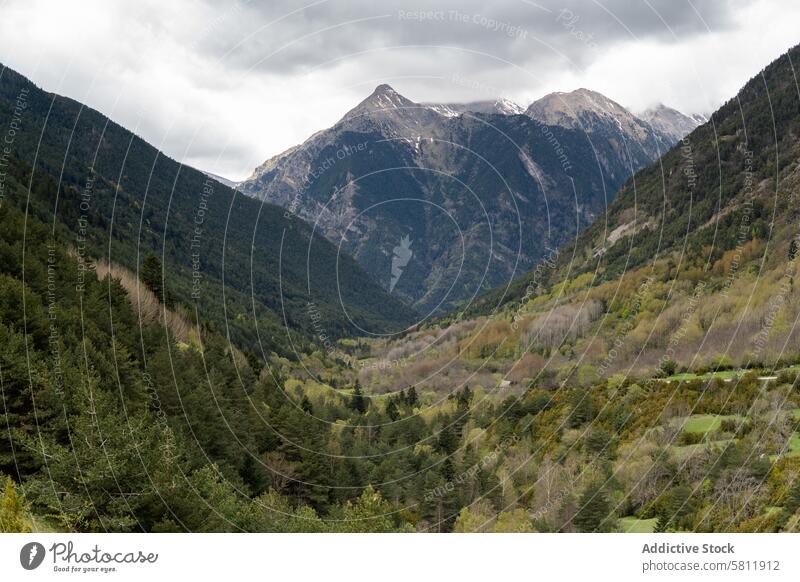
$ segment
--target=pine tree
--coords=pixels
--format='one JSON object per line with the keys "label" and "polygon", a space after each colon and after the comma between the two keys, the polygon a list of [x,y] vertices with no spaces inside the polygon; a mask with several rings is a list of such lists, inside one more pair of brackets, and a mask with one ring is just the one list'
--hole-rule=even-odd
{"label": "pine tree", "polygon": [[156,296],[163,304],[164,301],[164,294],[162,282],[162,266],[160,260],[154,254],[150,253],[146,257],[142,264],[140,275],[142,281]]}
{"label": "pine tree", "polygon": [[416,390],[414,386],[411,386],[408,391],[406,397],[406,401],[410,408],[414,408],[418,403],[418,399]]}
{"label": "pine tree", "polygon": [[784,511],[791,515],[795,513],[800,507],[800,478],[797,478],[794,483],[787,493],[784,502]]}
{"label": "pine tree", "polygon": [[573,519],[573,523],[580,532],[594,532],[607,531],[609,528],[609,522],[610,504],[605,492],[600,484],[593,484],[586,489],[580,499],[578,506],[578,510]]}
{"label": "pine tree", "polygon": [[472,392],[469,387],[470,386],[465,386],[462,390],[457,393],[457,401],[459,410],[464,411],[468,409],[472,399]]}
{"label": "pine tree", "polygon": [[301,409],[308,414],[313,415],[313,406],[311,402],[305,394],[304,394],[301,400],[300,405]]}
{"label": "pine tree", "polygon": [[596,411],[589,392],[579,391],[575,391],[572,398],[572,409],[569,418],[569,426],[576,429],[585,423],[595,419]]}
{"label": "pine tree", "polygon": [[677,370],[678,364],[673,360],[668,358],[662,362],[661,368],[665,377],[673,376]]}
{"label": "pine tree", "polygon": [[363,394],[360,383],[357,379],[354,388],[353,395],[350,401],[350,408],[361,414],[365,413],[368,407],[368,403]]}
{"label": "pine tree", "polygon": [[451,455],[458,449],[460,438],[460,426],[456,423],[445,418],[445,426],[440,430],[437,441],[437,449],[447,455]]}
{"label": "pine tree", "polygon": [[386,407],[386,413],[390,420],[394,421],[398,420],[400,416],[398,408],[393,398],[391,398],[388,403]]}

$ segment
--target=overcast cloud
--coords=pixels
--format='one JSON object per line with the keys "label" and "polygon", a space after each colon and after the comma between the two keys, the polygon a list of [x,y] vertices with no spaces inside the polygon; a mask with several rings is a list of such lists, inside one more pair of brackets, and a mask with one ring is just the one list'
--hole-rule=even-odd
{"label": "overcast cloud", "polygon": [[66,2],[38,0],[0,0],[0,60],[45,88],[89,104],[129,128],[180,161],[236,180],[246,177],[256,165],[334,122],[381,83],[388,83],[414,101],[467,101],[505,96],[524,105],[549,92],[587,87],[601,92],[636,111],[661,101],[688,113],[710,113],[769,62],[799,41],[800,3],[795,0],[589,0],[419,1],[318,0],[314,2],[151,0]]}

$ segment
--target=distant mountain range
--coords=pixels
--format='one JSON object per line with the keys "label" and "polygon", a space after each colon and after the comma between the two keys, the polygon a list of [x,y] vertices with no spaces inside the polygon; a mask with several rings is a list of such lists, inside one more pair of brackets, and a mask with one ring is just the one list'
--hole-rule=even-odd
{"label": "distant mountain range", "polygon": [[[385,288],[425,313],[443,311],[532,268],[550,249],[560,246],[593,221],[603,211],[623,182],[634,172],[657,159],[700,121],[663,106],[641,118],[599,93],[583,89],[567,93],[552,93],[525,108],[506,99],[460,104],[415,103],[387,85],[381,85],[332,127],[318,132],[303,143],[267,160],[236,187],[250,196],[277,204],[313,224],[315,229],[351,255]],[[404,251],[411,254],[400,278],[393,277],[394,248],[403,240],[411,241]]]}

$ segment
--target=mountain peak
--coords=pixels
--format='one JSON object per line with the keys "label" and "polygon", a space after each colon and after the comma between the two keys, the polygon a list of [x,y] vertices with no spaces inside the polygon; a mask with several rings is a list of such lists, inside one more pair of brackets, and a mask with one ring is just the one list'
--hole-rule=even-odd
{"label": "mountain peak", "polygon": [[505,98],[500,98],[495,101],[495,108],[500,112],[506,114],[523,114],[526,109],[515,102]]}
{"label": "mountain peak", "polygon": [[380,84],[373,90],[372,96],[380,95],[393,94],[398,94],[390,85],[386,84]]}
{"label": "mountain peak", "polygon": [[[589,134],[616,136],[614,139],[622,138],[628,145],[644,154],[647,158],[654,159],[658,158],[664,145],[659,139],[660,135],[651,125],[638,117],[622,105],[599,92],[584,88],[580,88],[569,92],[551,93],[532,103],[525,112],[529,117],[543,124],[581,130]],[[675,138],[668,140],[674,143]]]}
{"label": "mountain peak", "polygon": [[373,102],[381,104],[384,107],[392,107],[413,106],[417,104],[397,92],[394,88],[387,84],[379,84],[374,90],[362,103]]}
{"label": "mountain peak", "polygon": [[642,116],[647,115],[645,114],[665,111],[678,111],[667,106],[663,103],[659,103],[654,106],[650,107],[643,112]]}
{"label": "mountain peak", "polygon": [[[621,105],[599,92],[585,88],[579,88],[569,92],[557,92],[548,94],[531,104],[527,110],[527,114],[537,120],[550,124],[564,124],[565,120],[575,121],[584,112],[590,112],[600,115],[619,117],[631,116],[630,112]],[[569,124],[574,127],[574,122]]]}
{"label": "mountain peak", "polygon": [[566,92],[560,92],[557,94],[564,95],[587,95],[598,96],[603,98],[608,99],[605,95],[597,91],[583,87],[581,87],[572,91]]}
{"label": "mountain peak", "polygon": [[374,116],[383,116],[390,115],[395,111],[418,107],[416,103],[401,95],[388,84],[379,84],[370,95],[345,115],[343,119],[351,119],[355,117]]}
{"label": "mountain peak", "polygon": [[660,103],[655,106],[648,109],[640,113],[638,116],[656,130],[676,141],[682,138],[698,126],[705,123],[706,119],[700,115],[695,115],[689,116],[675,109]]}

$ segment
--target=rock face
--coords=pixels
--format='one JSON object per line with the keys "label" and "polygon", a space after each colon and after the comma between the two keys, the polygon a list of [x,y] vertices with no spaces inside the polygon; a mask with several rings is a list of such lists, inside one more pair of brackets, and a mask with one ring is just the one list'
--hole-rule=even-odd
{"label": "rock face", "polygon": [[682,139],[698,126],[706,122],[706,118],[701,115],[696,115],[688,116],[672,108],[659,104],[658,106],[649,109],[641,113],[640,117],[649,124],[655,130],[675,141]]}
{"label": "rock face", "polygon": [[307,141],[266,161],[237,187],[244,193],[279,205],[311,223],[317,232],[350,254],[385,288],[424,313],[447,310],[488,288],[505,284],[593,221],[632,172],[653,161],[675,140],[657,131],[614,102],[598,94],[583,90],[564,95],[554,94],[534,103],[527,111],[507,100],[457,104],[420,104],[406,98],[387,85],[381,85],[336,124],[311,136]]}
{"label": "rock face", "polygon": [[559,92],[549,94],[531,104],[526,111],[526,115],[544,124],[584,131],[592,142],[605,141],[611,143],[620,157],[628,156],[641,167],[661,156],[677,139],[665,135],[659,130],[633,114],[623,106],[597,92],[582,88],[568,93]]}

